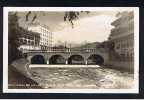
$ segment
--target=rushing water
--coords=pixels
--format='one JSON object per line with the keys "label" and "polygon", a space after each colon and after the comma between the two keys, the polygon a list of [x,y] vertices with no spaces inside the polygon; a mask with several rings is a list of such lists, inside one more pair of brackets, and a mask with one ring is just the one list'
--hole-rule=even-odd
{"label": "rushing water", "polygon": [[113,69],[105,68],[101,67],[97,68],[93,67],[94,68],[83,68],[85,67],[79,68],[57,68],[39,67],[31,68],[31,69],[34,73],[36,80],[43,88],[51,88],[58,89],[71,88],[76,89],[80,88],[95,89],[126,89],[131,88],[135,85],[133,85],[134,80],[133,78],[133,74],[127,72],[115,70]]}

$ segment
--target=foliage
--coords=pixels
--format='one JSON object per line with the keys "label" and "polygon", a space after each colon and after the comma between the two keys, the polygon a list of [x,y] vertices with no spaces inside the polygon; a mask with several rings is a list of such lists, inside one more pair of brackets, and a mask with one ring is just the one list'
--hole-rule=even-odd
{"label": "foliage", "polygon": [[[65,12],[64,21],[69,21],[71,24],[73,29],[74,25],[73,21],[77,19],[79,19],[80,12],[81,13],[83,13],[83,11],[79,12],[72,11],[68,12]],[[90,12],[86,11],[87,14]]]}
{"label": "foliage", "polygon": [[21,57],[21,53],[18,49],[18,48],[20,44],[18,39],[20,36],[20,31],[18,21],[18,17],[16,11],[15,13],[13,12],[9,12],[8,19],[8,48],[9,52],[8,53],[9,63],[13,62],[12,61]]}
{"label": "foliage", "polygon": [[112,50],[114,50],[114,43],[110,41],[104,41],[96,46],[98,47],[96,48],[103,48],[107,49],[111,51]]}
{"label": "foliage", "polygon": [[[68,11],[70,12],[65,12],[64,19],[64,21],[69,21],[71,24],[72,28],[74,28],[74,22],[73,21],[77,19],[79,19],[80,14],[83,13],[87,13],[88,15],[89,11],[83,11],[77,12],[79,11],[75,12],[77,11]],[[26,21],[29,21],[29,18],[32,13],[30,10],[26,15],[25,17]],[[34,13],[34,15],[31,21],[32,24],[36,19],[38,15],[38,13]],[[45,13],[42,14],[45,16]]]}
{"label": "foliage", "polygon": [[18,26],[19,28],[18,24],[18,20],[17,13],[9,12],[8,21],[8,27],[9,25],[8,30],[8,40],[9,44],[13,44],[11,45],[18,47],[19,45],[18,38],[20,35],[18,31]]}

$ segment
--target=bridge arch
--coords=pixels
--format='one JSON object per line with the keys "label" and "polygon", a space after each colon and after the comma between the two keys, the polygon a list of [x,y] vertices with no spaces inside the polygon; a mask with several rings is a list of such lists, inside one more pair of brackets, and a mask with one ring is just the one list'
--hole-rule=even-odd
{"label": "bridge arch", "polygon": [[[50,63],[49,62],[50,59],[52,59],[52,57],[58,55],[62,57],[62,58],[65,59],[65,63],[64,62],[64,60],[63,61],[61,64],[74,64],[78,63],[77,64],[90,64],[89,58],[90,59],[91,57],[89,56],[94,55],[99,55],[103,62],[99,63],[98,62],[96,63],[94,63],[92,64],[96,64],[98,63],[98,64],[104,64],[104,65],[108,63],[109,58],[107,53],[98,51],[96,52],[38,52],[40,51],[36,52],[37,51],[33,52],[27,52],[25,58],[26,56],[26,58],[31,64],[31,61],[33,65],[35,61],[34,58],[34,56],[39,55],[44,56],[42,57],[39,56],[39,58],[42,58],[44,63],[47,64],[50,64],[51,63],[52,65],[51,60]],[[77,56],[79,55],[81,59],[81,62],[77,63],[77,62],[76,61],[72,61],[73,57],[73,55]],[[73,62],[76,62],[76,63],[71,63]],[[86,63],[83,63],[84,62]]]}
{"label": "bridge arch", "polygon": [[34,55],[31,59],[31,64],[46,64],[46,63],[45,59],[43,55]]}
{"label": "bridge arch", "polygon": [[65,57],[61,56],[63,55],[57,54],[56,55],[52,55],[49,59],[49,64],[65,64],[65,60],[66,61]]}
{"label": "bridge arch", "polygon": [[92,64],[103,65],[104,64],[104,60],[103,56],[102,56],[98,54],[92,54],[88,56],[87,60],[87,64],[91,65]]}
{"label": "bridge arch", "polygon": [[67,58],[68,64],[85,64],[85,59],[82,55],[78,54],[75,54],[71,55],[71,56]]}

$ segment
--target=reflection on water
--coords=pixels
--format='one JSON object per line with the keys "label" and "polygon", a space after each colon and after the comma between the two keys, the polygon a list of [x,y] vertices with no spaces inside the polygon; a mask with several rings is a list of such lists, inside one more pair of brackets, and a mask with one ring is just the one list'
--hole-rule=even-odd
{"label": "reflection on water", "polygon": [[[37,67],[35,68],[31,68],[31,70],[35,73],[36,81],[44,88],[62,88],[60,89],[67,88],[75,88],[73,89],[82,88],[91,88],[98,89],[102,88],[117,89],[124,89],[131,88],[134,86],[133,83],[134,79],[133,78],[133,74],[126,72],[124,72],[112,69],[100,67],[98,68],[53,68],[41,67]],[[85,66],[84,64],[83,66]]]}

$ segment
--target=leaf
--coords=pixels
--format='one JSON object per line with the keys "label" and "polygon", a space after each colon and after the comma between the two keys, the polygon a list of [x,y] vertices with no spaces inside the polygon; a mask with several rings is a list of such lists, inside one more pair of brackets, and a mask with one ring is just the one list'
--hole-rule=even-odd
{"label": "leaf", "polygon": [[76,12],[77,15],[79,15],[79,12]]}
{"label": "leaf", "polygon": [[79,19],[80,12],[81,13],[87,13],[87,14],[91,12],[87,11],[79,11],[81,12],[69,11],[71,12],[66,12],[64,17],[64,21],[66,21],[67,18],[70,23],[71,23],[72,27],[73,29],[74,27],[73,19],[74,20]]}
{"label": "leaf", "polygon": [[74,27],[74,25],[72,20],[70,21],[71,23],[73,29]]}
{"label": "leaf", "polygon": [[65,22],[68,16],[68,12],[65,12],[64,19]]}
{"label": "leaf", "polygon": [[26,15],[26,20],[27,22],[31,13],[31,11],[29,11]]}
{"label": "leaf", "polygon": [[66,21],[66,17],[64,15],[64,21]]}
{"label": "leaf", "polygon": [[33,19],[32,20],[33,23],[37,17],[37,15],[34,15]]}

